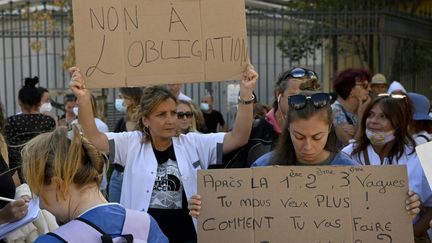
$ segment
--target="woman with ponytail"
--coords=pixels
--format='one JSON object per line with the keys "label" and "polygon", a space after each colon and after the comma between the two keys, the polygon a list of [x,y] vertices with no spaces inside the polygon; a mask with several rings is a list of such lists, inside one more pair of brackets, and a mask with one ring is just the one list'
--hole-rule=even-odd
{"label": "woman with ponytail", "polygon": [[[21,113],[12,116],[7,119],[5,130],[5,136],[8,144],[9,156],[9,167],[13,169],[12,174],[19,168],[22,163],[20,153],[23,145],[32,138],[44,132],[52,131],[56,125],[55,120],[51,117],[40,113],[41,99],[42,95],[36,86],[39,81],[39,77],[25,78],[25,85],[18,91],[18,97],[19,105],[21,109]],[[20,170],[18,170],[20,179],[22,180],[22,175]]]}
{"label": "woman with ponytail", "polygon": [[125,238],[127,242],[143,240],[147,242],[168,242],[154,219],[144,212],[129,210],[116,203],[108,203],[99,190],[99,186],[101,181],[106,157],[82,135],[77,126],[73,126],[72,138],[68,138],[67,128],[59,127],[52,132],[42,134],[29,141],[22,150],[23,166],[23,174],[33,194],[40,196],[40,207],[46,209],[56,216],[57,220],[65,224],[53,232],[39,237],[35,242],[106,242],[102,239],[121,237]]}

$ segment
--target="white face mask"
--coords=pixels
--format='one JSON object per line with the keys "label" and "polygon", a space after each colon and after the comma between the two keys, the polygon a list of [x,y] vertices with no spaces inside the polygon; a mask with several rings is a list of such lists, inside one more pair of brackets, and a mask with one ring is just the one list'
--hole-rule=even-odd
{"label": "white face mask", "polygon": [[386,132],[382,132],[372,131],[368,129],[366,129],[366,134],[367,138],[371,141],[372,145],[383,145],[392,141],[395,139],[394,132],[394,130],[393,130]]}
{"label": "white face mask", "polygon": [[73,107],[73,112],[77,117],[78,115],[78,107]]}
{"label": "white face mask", "polygon": [[124,99],[116,99],[115,102],[115,106],[116,110],[120,112],[121,113],[126,113],[127,109],[127,108],[124,104]]}
{"label": "white face mask", "polygon": [[40,108],[39,112],[42,113],[47,113],[51,112],[52,108],[52,107],[51,103],[47,102],[49,103],[43,103],[40,107]]}
{"label": "white face mask", "polygon": [[202,102],[200,105],[200,109],[204,111],[208,111],[209,109],[209,104],[207,103]]}

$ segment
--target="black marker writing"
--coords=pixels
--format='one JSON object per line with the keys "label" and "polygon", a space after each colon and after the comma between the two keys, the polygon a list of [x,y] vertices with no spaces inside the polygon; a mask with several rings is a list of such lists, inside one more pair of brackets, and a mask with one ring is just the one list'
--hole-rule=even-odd
{"label": "black marker writing", "polygon": [[113,75],[115,73],[106,72],[108,71],[103,71],[103,70],[99,68],[99,64],[102,58],[104,52],[105,46],[105,42],[106,36],[104,35],[103,37],[101,50],[96,65],[92,66],[89,67],[86,71],[86,75],[87,77],[91,77],[96,70],[98,70],[102,73],[109,75]]}

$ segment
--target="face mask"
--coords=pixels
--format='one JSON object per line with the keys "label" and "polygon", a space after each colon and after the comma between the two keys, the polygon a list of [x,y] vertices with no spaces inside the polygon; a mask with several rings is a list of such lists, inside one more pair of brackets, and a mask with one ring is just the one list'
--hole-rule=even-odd
{"label": "face mask", "polygon": [[121,113],[126,113],[127,109],[128,108],[124,106],[124,99],[116,99],[115,102],[115,106],[116,110],[120,112]]}
{"label": "face mask", "polygon": [[78,115],[78,107],[73,107],[73,112],[77,117]]}
{"label": "face mask", "polygon": [[394,130],[392,130],[388,132],[382,132],[372,131],[368,129],[366,129],[366,134],[367,138],[371,141],[371,144],[376,145],[383,145],[392,141],[395,139],[394,132]]}
{"label": "face mask", "polygon": [[43,113],[47,113],[51,112],[52,108],[52,107],[51,103],[47,102],[49,103],[43,103],[40,108],[40,111],[38,112]]}
{"label": "face mask", "polygon": [[200,109],[204,111],[208,111],[209,109],[209,104],[207,103],[201,103],[200,105]]}

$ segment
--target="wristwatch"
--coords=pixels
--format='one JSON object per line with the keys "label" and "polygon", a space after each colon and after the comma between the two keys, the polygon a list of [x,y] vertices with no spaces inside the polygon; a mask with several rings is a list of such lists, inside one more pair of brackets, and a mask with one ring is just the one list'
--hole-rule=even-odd
{"label": "wristwatch", "polygon": [[252,98],[249,100],[245,100],[241,99],[240,95],[238,98],[238,103],[241,104],[247,105],[250,104],[254,103],[255,97],[252,93]]}

